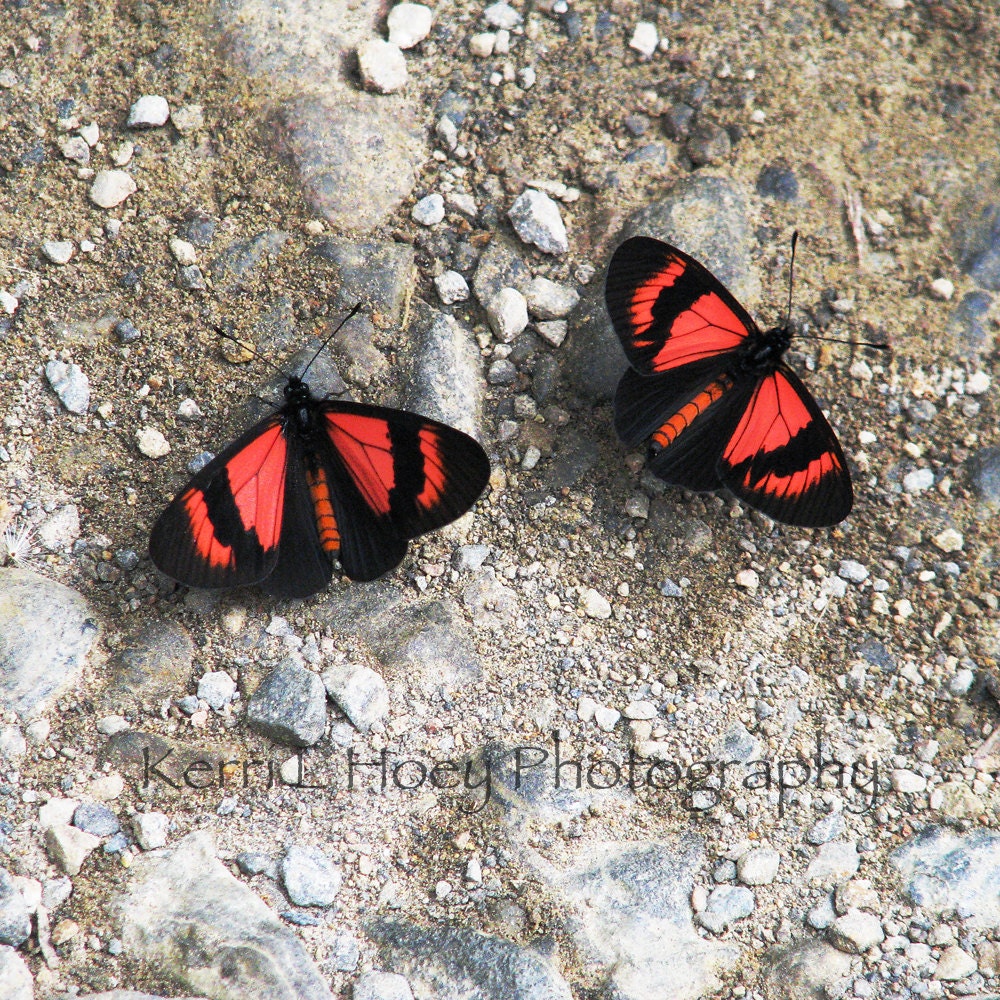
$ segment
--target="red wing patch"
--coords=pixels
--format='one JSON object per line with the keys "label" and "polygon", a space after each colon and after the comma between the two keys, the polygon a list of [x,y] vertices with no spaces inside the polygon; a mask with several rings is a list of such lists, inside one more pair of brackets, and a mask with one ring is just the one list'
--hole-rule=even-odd
{"label": "red wing patch", "polygon": [[711,357],[735,351],[756,326],[752,319],[718,280],[699,263],[675,247],[647,237],[635,237],[622,244],[616,251],[609,265],[605,290],[607,306],[613,325],[630,363],[641,374],[655,374]]}
{"label": "red wing patch", "polygon": [[254,530],[263,549],[273,548],[277,544],[281,532],[286,470],[286,443],[281,427],[274,425],[229,458],[224,467],[228,477],[228,483],[245,531]]}
{"label": "red wing patch", "polygon": [[361,413],[331,411],[325,417],[329,438],[366,503],[377,515],[384,516],[389,514],[391,506],[391,493],[396,484],[396,474],[389,422],[381,416],[366,415]]}
{"label": "red wing patch", "polygon": [[832,525],[847,517],[853,498],[850,477],[841,448],[829,424],[799,379],[784,365],[761,379],[723,451],[720,463],[720,476],[724,484],[756,508],[784,522],[814,527]]}

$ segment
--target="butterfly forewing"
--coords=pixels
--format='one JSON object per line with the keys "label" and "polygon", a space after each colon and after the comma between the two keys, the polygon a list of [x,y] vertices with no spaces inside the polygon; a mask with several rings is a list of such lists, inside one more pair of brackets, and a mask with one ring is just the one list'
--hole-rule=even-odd
{"label": "butterfly forewing", "polygon": [[605,288],[608,311],[629,362],[641,374],[660,373],[737,349],[755,325],[744,309],[711,273],[695,260],[675,247],[647,237],[633,237],[617,248],[610,263]]}

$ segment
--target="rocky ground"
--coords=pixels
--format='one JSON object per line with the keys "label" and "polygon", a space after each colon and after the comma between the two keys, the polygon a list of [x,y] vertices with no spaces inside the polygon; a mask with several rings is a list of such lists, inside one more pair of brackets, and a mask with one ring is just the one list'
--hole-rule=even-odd
{"label": "rocky ground", "polygon": [[[382,5],[373,1],[4,5],[0,25],[0,846],[0,995],[23,1000],[141,989],[162,997],[939,997],[1000,995],[1000,754],[990,736],[998,722],[1000,495],[995,293],[1000,286],[1000,164],[997,124],[1000,18],[990,2],[581,3]],[[148,528],[188,474],[251,420],[314,348],[356,301],[365,304],[310,371],[314,388],[436,415],[477,435],[492,456],[492,483],[470,516],[414,544],[400,569],[372,585],[339,580],[310,601],[274,602],[255,591],[189,592],[159,575],[147,557]],[[615,441],[609,397],[625,364],[602,311],[602,272],[616,243],[637,230],[666,238],[706,261],[765,325],[782,317],[791,231],[799,230],[792,360],[830,416],[853,468],[857,506],[838,528],[814,532],[773,524],[724,496],[690,495],[656,481]],[[816,336],[890,343],[889,354],[808,339]]]}

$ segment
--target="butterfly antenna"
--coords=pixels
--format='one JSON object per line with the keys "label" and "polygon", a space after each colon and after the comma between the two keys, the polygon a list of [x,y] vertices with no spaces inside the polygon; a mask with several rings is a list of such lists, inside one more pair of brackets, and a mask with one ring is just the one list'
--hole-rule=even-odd
{"label": "butterfly antenna", "polygon": [[357,302],[336,327],[322,343],[303,370],[301,378],[304,378],[309,369],[321,352],[325,349],[328,344],[351,319],[359,312],[362,307],[363,302]]}
{"label": "butterfly antenna", "polygon": [[785,328],[786,330],[790,329],[793,293],[795,254],[798,237],[798,231],[793,231],[791,243],[791,253],[789,271],[789,284]]}

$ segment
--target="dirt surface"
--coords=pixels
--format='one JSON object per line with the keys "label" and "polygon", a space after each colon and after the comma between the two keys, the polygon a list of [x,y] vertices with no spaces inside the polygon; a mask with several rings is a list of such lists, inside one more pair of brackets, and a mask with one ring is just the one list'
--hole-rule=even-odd
{"label": "dirt surface", "polygon": [[[762,298],[745,304],[765,324],[781,319],[791,230],[801,232],[795,295],[799,318],[825,316],[824,335],[890,343],[891,355],[798,341],[793,358],[829,414],[855,470],[856,510],[840,528],[815,532],[776,526],[721,497],[655,490],[615,440],[610,405],[591,405],[564,382],[556,401],[568,418],[535,470],[522,470],[508,451],[486,442],[503,473],[462,528],[420,540],[391,580],[409,593],[456,599],[468,620],[484,679],[441,700],[393,701],[388,734],[359,743],[366,754],[390,744],[402,754],[460,757],[496,737],[543,741],[556,726],[599,757],[613,738],[576,718],[580,696],[620,709],[638,699],[663,706],[648,733],[689,764],[740,721],[761,740],[765,758],[812,752],[817,732],[889,762],[928,738],[942,743],[935,769],[959,775],[995,718],[992,707],[936,697],[958,668],[994,669],[999,643],[996,573],[1000,526],[971,496],[965,462],[976,449],[999,443],[996,354],[961,363],[945,329],[956,300],[975,287],[954,260],[966,192],[996,168],[1000,33],[991,4],[610,3],[577,5],[579,35],[535,4],[509,58],[530,49],[538,80],[530,90],[488,81],[504,59],[474,60],[467,39],[484,28],[479,5],[437,3],[433,39],[406,58],[428,132],[447,86],[471,99],[466,188],[496,201],[498,225],[448,223],[480,245],[507,238],[539,273],[567,282],[602,272],[625,218],[693,171],[684,143],[663,134],[669,108],[698,96],[700,118],[726,128],[732,152],[698,171],[731,179],[753,193],[762,168],[783,160],[799,180],[796,201],[749,197]],[[17,78],[0,92],[0,290],[30,282],[14,316],[0,315],[0,438],[11,458],[0,464],[0,526],[37,523],[53,506],[76,504],[85,545],[63,555],[34,548],[20,563],[85,593],[105,627],[85,689],[65,698],[52,716],[54,759],[38,754],[20,780],[44,795],[58,793],[65,772],[94,773],[103,738],[93,728],[115,650],[144,623],[178,620],[195,640],[193,691],[203,670],[230,669],[246,696],[289,645],[264,631],[276,613],[327,656],[374,657],[349,647],[325,608],[358,587],[342,580],[311,601],[278,605],[252,590],[212,597],[176,595],[147,561],[148,530],[194,454],[227,440],[242,405],[267,376],[259,364],[226,362],[212,324],[227,321],[238,334],[287,296],[303,339],[326,328],[335,293],[306,251],[310,218],[291,164],[267,139],[265,97],[228,63],[202,4],[96,4],[6,4],[0,13],[0,64]],[[375,909],[386,876],[401,884],[407,909],[495,931],[485,912],[435,901],[428,893],[465,861],[454,839],[464,831],[487,854],[497,839],[490,811],[465,818],[444,795],[240,792],[237,812],[220,818],[218,790],[161,801],[178,828],[212,827],[225,857],[245,849],[277,851],[292,833],[318,841],[350,869],[361,855],[374,857],[376,876],[350,875],[343,919]],[[695,817],[681,795],[645,793],[627,807],[594,808],[571,837],[652,839],[692,825],[708,838],[710,858],[747,836],[791,852],[809,818],[779,817],[773,798]],[[167,240],[194,211],[218,220],[211,251],[273,229],[292,234],[251,283],[238,289],[181,290]],[[561,207],[570,231],[570,254],[551,260],[517,243],[504,213],[529,178],[578,186],[580,200]],[[133,140],[138,192],[116,210],[97,209],[59,143],[92,121],[102,130],[89,167],[102,169],[119,142]],[[199,732],[180,713],[149,704],[130,718],[136,728],[282,761],[287,753],[249,733],[238,716],[211,716]],[[415,243],[419,273],[415,296],[437,305],[432,279],[442,266],[435,238],[409,218],[413,199],[437,187],[443,166],[429,157],[411,200],[375,235]],[[204,108],[204,128],[126,130],[129,105],[146,92]],[[393,404],[412,348],[396,330],[376,327],[387,373],[351,390],[358,399]],[[42,372],[52,358],[80,363],[90,381],[92,412],[78,417],[61,408]],[[729,932],[743,945],[774,931],[804,890],[794,881],[762,892],[751,925]],[[457,542],[486,542],[496,577],[480,603],[448,565]],[[72,916],[104,935],[103,902],[117,863],[103,858],[91,878],[79,879]],[[857,823],[882,852],[909,834],[914,804],[898,800]],[[655,19],[670,48],[645,61],[626,44],[638,19]],[[551,915],[508,868],[503,886],[530,911],[531,936],[547,931]],[[165,432],[172,452],[156,462],[137,451],[136,431],[149,424]],[[845,558],[861,562],[871,575],[841,594],[823,588]],[[576,454],[560,435],[594,449],[585,475],[561,479],[559,459]],[[39,256],[43,241],[74,239],[74,260],[58,267]],[[935,488],[917,495],[901,489],[902,475],[920,466],[935,470]],[[612,603],[609,620],[587,617],[579,603],[591,587]],[[663,143],[667,162],[623,163],[625,154],[650,142]],[[860,251],[845,204],[856,196],[870,222]],[[988,392],[974,397],[952,386],[980,370],[993,377]],[[652,495],[649,518],[628,517],[624,504],[644,486]],[[506,389],[491,388],[484,431],[493,436]],[[963,549],[947,555],[932,540],[949,526],[963,534]],[[125,548],[140,555],[138,569],[99,574]],[[190,395],[205,415],[193,423],[177,419],[177,404]],[[473,300],[455,313],[479,332],[486,321]],[[887,579],[888,613],[873,611],[873,580]],[[568,847],[562,833],[535,846],[556,861]],[[873,675],[860,691],[844,679],[859,660]],[[928,285],[941,276],[955,282],[951,301],[933,297]],[[122,346],[112,328],[128,318],[142,335]],[[894,665],[882,672],[862,651],[880,645]],[[314,757],[336,767],[343,753],[331,745]],[[718,996],[755,980],[749,965]],[[913,418],[913,403],[934,401],[931,419]],[[737,586],[738,572],[753,569],[758,585]],[[898,547],[908,546],[921,565],[909,569]],[[645,120],[645,135],[630,133],[627,117]],[[109,217],[123,220],[116,240],[104,229]],[[680,585],[680,598],[662,596],[664,580]],[[869,875],[891,886],[877,859]]]}

